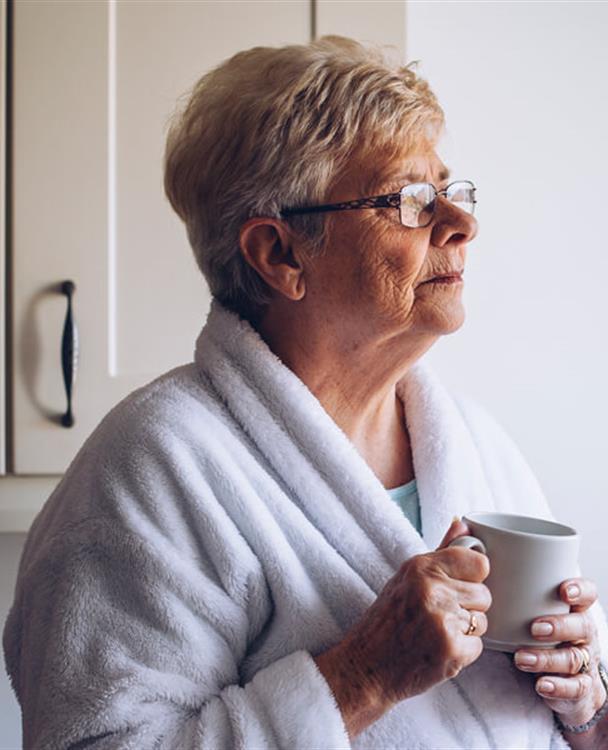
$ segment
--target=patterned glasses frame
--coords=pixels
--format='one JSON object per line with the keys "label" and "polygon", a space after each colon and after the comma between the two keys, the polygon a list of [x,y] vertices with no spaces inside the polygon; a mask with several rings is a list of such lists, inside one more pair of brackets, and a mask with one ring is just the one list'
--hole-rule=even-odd
{"label": "patterned glasses frame", "polygon": [[[473,182],[468,180],[451,182],[445,189],[438,190],[430,183],[413,183],[405,186],[398,192],[384,195],[369,197],[338,203],[313,206],[281,209],[281,216],[286,217],[302,214],[364,209],[393,208],[400,210],[400,219],[402,224],[410,228],[421,228],[429,225],[433,216],[437,197],[441,196],[467,213],[473,214],[476,202],[476,188]],[[416,208],[418,220],[423,213],[428,213],[428,219],[423,223],[408,224],[404,220],[404,203],[409,197],[410,201],[408,208]],[[425,200],[416,205],[417,195],[424,195]],[[467,196],[467,200],[457,199],[463,192]]]}

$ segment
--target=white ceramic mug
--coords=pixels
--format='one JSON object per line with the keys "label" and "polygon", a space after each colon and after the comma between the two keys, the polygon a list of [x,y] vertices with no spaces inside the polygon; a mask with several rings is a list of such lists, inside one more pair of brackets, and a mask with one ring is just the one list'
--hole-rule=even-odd
{"label": "white ceramic mug", "polygon": [[554,646],[558,643],[541,643],[530,635],[530,626],[533,620],[544,615],[563,614],[569,612],[569,606],[559,598],[559,586],[564,580],[579,575],[578,556],[580,538],[574,529],[552,521],[511,514],[491,512],[472,512],[462,518],[475,536],[464,536],[453,540],[450,546],[462,546],[475,549],[489,556],[491,571],[485,582],[492,595],[492,605],[488,612],[488,629],[483,638],[485,648],[512,653],[522,646]]}

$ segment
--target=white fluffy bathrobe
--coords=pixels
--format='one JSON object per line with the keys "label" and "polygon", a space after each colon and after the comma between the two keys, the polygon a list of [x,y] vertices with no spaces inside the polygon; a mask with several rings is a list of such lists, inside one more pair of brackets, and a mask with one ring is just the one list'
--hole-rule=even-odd
{"label": "white fluffy bathrobe", "polygon": [[[399,385],[411,437],[425,539],[415,531],[355,449],[302,382],[275,357],[249,325],[215,304],[197,343],[195,363],[175,369],[130,396],[105,418],[81,451],[31,529],[22,561],[14,605],[7,624],[4,642],[8,667],[23,710],[25,747],[41,749],[144,750],[346,748],[351,746],[334,699],[311,657],[337,642],[365,611],[406,558],[436,547],[454,516],[476,508],[550,515],[540,488],[513,444],[480,408],[454,400],[427,369],[417,365]],[[351,743],[353,748],[413,750],[567,748],[553,724],[551,712],[535,694],[530,676],[514,670],[509,655],[487,652],[457,678],[400,704]]]}

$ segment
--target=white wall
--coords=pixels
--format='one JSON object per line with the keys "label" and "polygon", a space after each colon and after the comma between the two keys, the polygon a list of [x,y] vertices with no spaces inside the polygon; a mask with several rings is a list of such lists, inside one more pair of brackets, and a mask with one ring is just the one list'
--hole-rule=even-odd
{"label": "white wall", "polygon": [[[12,603],[14,584],[16,576],[18,563],[25,538],[25,534],[0,534],[0,626],[3,627],[7,615]],[[21,722],[19,708],[4,669],[0,669],[0,750],[18,750],[21,746]]]}
{"label": "white wall", "polygon": [[608,240],[605,229],[608,206],[608,99],[605,92],[608,75],[608,3],[409,2],[407,18],[407,57],[422,60],[422,69],[445,108],[448,126],[447,154],[455,176],[472,179],[478,184],[480,234],[470,248],[465,280],[465,296],[468,318],[463,330],[441,342],[429,356],[449,384],[477,396],[512,434],[537,474],[558,517],[578,528],[583,534],[583,570],[598,583],[602,600],[608,605],[608,583],[604,554],[608,522],[608,474],[604,469],[607,445],[608,401],[605,390],[608,379],[606,288],[608,280]]}

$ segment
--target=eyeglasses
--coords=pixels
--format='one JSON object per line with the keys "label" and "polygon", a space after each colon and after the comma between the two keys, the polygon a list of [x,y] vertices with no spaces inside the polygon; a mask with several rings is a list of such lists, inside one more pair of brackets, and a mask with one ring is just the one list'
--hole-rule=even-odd
{"label": "eyeglasses", "polygon": [[348,210],[388,208],[394,208],[399,210],[401,224],[410,228],[421,228],[429,225],[435,212],[437,197],[441,196],[454,205],[469,214],[473,215],[476,202],[476,187],[470,180],[452,182],[444,190],[437,190],[431,183],[413,183],[403,187],[399,192],[338,203],[306,207],[289,208],[281,210],[281,215],[285,217],[304,214]]}

